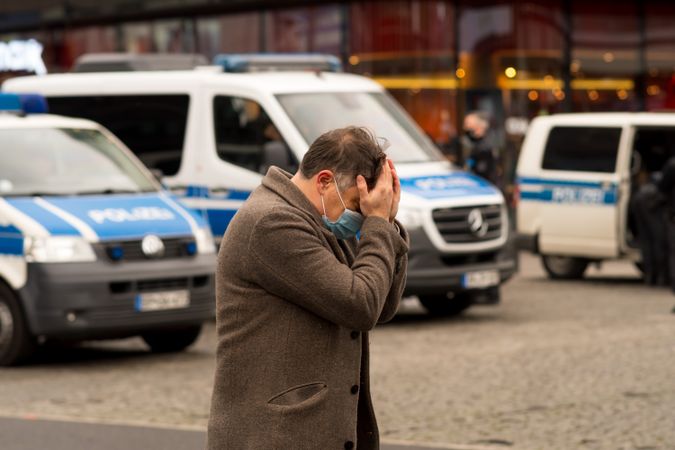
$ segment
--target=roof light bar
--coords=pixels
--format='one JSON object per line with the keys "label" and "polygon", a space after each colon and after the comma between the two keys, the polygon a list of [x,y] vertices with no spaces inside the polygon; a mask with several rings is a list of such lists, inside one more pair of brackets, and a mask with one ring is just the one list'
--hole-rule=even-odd
{"label": "roof light bar", "polygon": [[18,114],[43,114],[48,112],[48,107],[46,98],[41,95],[37,94],[0,93],[0,112],[8,112]]}
{"label": "roof light bar", "polygon": [[222,67],[225,72],[233,72],[237,73],[246,72],[271,71],[307,71],[342,72],[342,65],[339,59],[332,55],[322,54],[300,53],[289,54],[279,53],[266,53],[264,54],[223,54],[215,56],[213,62],[214,64]]}

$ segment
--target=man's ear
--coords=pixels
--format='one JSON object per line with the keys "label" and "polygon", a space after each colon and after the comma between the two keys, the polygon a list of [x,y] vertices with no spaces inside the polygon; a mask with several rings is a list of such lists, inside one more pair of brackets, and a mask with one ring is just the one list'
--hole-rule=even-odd
{"label": "man's ear", "polygon": [[333,173],[329,170],[322,170],[317,174],[316,179],[317,188],[321,194],[325,193],[330,187],[333,183],[334,178]]}

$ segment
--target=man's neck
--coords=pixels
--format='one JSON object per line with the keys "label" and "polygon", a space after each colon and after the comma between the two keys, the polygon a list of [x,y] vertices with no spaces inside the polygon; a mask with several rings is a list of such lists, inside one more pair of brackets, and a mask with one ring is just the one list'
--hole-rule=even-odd
{"label": "man's neck", "polygon": [[315,180],[311,179],[307,179],[298,171],[291,179],[291,181],[305,196],[309,201],[316,209],[319,214],[322,214],[321,204],[321,200],[319,195],[314,186]]}

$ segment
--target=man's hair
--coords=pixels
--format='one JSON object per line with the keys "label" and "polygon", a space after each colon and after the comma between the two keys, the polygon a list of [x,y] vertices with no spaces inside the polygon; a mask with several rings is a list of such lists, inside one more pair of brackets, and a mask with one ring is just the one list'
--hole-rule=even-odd
{"label": "man's hair", "polygon": [[357,175],[363,175],[370,190],[375,185],[381,169],[386,160],[386,156],[382,145],[378,142],[378,138],[367,128],[351,126],[330,131],[321,135],[311,144],[300,165],[300,170],[303,176],[308,179],[314,176],[322,170],[331,170],[337,178],[338,184],[341,190],[347,189],[355,184]]}

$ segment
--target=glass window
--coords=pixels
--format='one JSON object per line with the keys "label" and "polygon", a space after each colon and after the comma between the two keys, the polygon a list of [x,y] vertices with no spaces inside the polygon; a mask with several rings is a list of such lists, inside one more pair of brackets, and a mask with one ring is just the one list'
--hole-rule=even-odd
{"label": "glass window", "polygon": [[572,25],[571,34],[572,42],[570,71],[572,78],[571,86],[573,91],[572,103],[574,111],[633,111],[639,109],[639,101],[636,91],[636,77],[640,76],[639,45],[640,40],[638,2],[619,2],[611,0],[599,0],[592,2],[573,0],[572,5]]}
{"label": "glass window", "polygon": [[265,34],[266,38],[265,49],[272,52],[319,52],[337,55],[341,54],[342,28],[342,17],[339,6],[334,5],[330,6],[318,6],[272,11],[265,13]]}
{"label": "glass window", "polygon": [[175,175],[180,167],[186,129],[189,103],[189,95],[133,95],[127,96],[52,97],[48,99],[51,113],[77,117],[83,117],[100,123],[111,131],[129,147],[148,167],[161,170],[165,175]]}
{"label": "glass window", "polygon": [[644,6],[646,10],[646,16],[645,20],[647,76],[646,91],[646,110],[656,110],[675,109],[675,26],[675,2],[646,2]]}
{"label": "glass window", "polygon": [[278,96],[280,102],[309,145],[323,133],[333,129],[354,125],[368,127],[379,137],[386,138],[390,145],[386,152],[394,162],[419,162],[437,160],[441,158],[439,152],[426,137],[422,135],[397,104],[387,95],[379,93],[344,93],[283,94]]}
{"label": "glass window", "polygon": [[222,96],[216,96],[213,101],[214,115],[214,126],[217,154],[223,160],[252,171],[264,174],[272,164],[290,172],[297,170],[298,164],[278,130],[262,107],[254,101],[238,97]]}
{"label": "glass window", "polygon": [[0,195],[45,195],[128,192],[152,191],[156,190],[155,185],[124,152],[103,134],[97,130],[85,129],[22,129],[0,129]]}
{"label": "glass window", "polygon": [[216,54],[227,53],[244,53],[257,52],[261,51],[260,34],[260,15],[256,13],[245,13],[211,18],[201,18],[196,20],[199,39],[199,49],[210,61]]}
{"label": "glass window", "polygon": [[550,132],[544,153],[542,168],[550,170],[560,170],[590,172],[604,172],[611,173],[615,171],[621,128],[564,127],[554,127]]}

